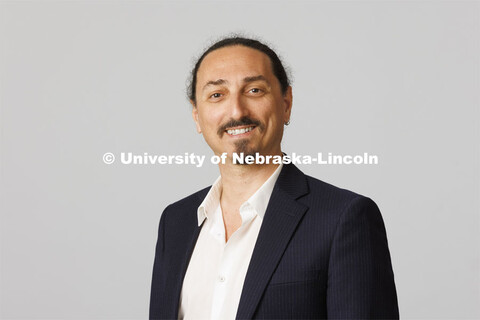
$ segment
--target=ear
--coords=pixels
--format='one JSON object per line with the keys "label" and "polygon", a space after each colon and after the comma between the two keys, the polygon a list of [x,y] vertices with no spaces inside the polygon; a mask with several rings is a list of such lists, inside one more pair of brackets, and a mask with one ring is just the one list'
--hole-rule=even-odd
{"label": "ear", "polygon": [[293,100],[292,89],[291,85],[290,87],[289,85],[283,97],[285,109],[284,118],[284,123],[290,121],[291,112]]}
{"label": "ear", "polygon": [[199,122],[198,110],[196,106],[194,101],[192,100],[190,100],[190,102],[192,105],[192,117],[195,122],[197,131],[198,133],[202,133],[201,128]]}

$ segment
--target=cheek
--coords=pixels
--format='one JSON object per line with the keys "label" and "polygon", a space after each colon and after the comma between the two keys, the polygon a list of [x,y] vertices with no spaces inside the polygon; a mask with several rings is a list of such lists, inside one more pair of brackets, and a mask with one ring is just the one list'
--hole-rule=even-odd
{"label": "cheek", "polygon": [[199,113],[199,123],[203,131],[204,130],[209,130],[209,131],[213,130],[217,130],[221,123],[221,116],[218,112],[214,112],[205,110],[203,112]]}
{"label": "cheek", "polygon": [[277,139],[277,138],[282,136],[283,134],[283,128],[284,124],[283,113],[277,110],[271,110],[273,111],[269,114],[265,114],[263,119],[266,119],[266,135],[270,137],[272,139]]}
{"label": "cheek", "polygon": [[270,109],[269,108],[270,112],[266,112],[263,116],[262,114],[263,119],[267,119],[266,121],[268,126],[277,127],[283,124],[283,114],[280,110],[276,109]]}

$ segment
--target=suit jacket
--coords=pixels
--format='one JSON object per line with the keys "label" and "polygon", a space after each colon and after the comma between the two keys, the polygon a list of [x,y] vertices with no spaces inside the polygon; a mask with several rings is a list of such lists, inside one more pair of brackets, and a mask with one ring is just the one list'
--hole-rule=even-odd
{"label": "suit jacket", "polygon": [[[235,319],[399,319],[396,291],[384,224],[379,209],[371,199],[333,186],[304,174],[292,164],[285,164],[282,169],[272,193],[248,268],[237,312]],[[161,215],[153,272],[150,307],[150,319],[177,319],[181,289],[188,264],[201,228],[197,220],[197,209],[207,194],[209,187],[168,206]]]}

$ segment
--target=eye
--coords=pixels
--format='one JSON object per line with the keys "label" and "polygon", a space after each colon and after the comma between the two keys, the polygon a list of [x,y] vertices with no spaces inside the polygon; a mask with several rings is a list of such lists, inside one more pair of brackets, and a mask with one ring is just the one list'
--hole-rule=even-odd
{"label": "eye", "polygon": [[216,99],[221,97],[221,93],[214,93],[209,97],[212,98]]}
{"label": "eye", "polygon": [[249,90],[249,92],[254,93],[260,93],[261,91],[261,89],[257,88],[253,88]]}

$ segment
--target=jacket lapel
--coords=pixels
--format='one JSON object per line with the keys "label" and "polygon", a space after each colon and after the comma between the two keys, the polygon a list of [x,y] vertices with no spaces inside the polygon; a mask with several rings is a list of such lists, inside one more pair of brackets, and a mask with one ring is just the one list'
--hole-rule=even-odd
{"label": "jacket lapel", "polygon": [[178,255],[176,260],[174,263],[175,269],[181,271],[172,273],[174,276],[167,279],[167,282],[171,282],[173,286],[173,314],[174,314],[173,318],[178,319],[178,315],[181,290],[188,265],[201,229],[203,225],[198,226],[197,209],[205,197],[208,192],[209,188],[207,188],[199,193],[197,202],[193,203],[192,208],[193,214],[186,214],[182,232],[183,236],[181,237],[182,241],[181,248],[185,248],[185,250],[180,249],[178,252],[182,252],[185,254]]}
{"label": "jacket lapel", "polygon": [[308,193],[308,187],[305,175],[291,163],[283,167],[273,190],[255,246],[246,276],[237,312],[236,319],[251,319],[267,285],[287,246],[298,224],[308,208],[295,200]]}

